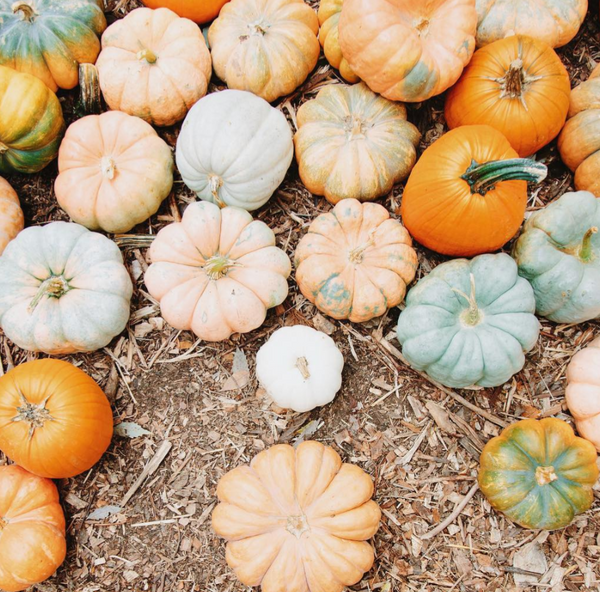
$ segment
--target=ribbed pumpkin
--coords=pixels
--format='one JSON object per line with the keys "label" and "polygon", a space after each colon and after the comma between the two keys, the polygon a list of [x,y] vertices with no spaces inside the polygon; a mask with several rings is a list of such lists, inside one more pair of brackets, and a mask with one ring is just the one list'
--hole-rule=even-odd
{"label": "ribbed pumpkin", "polygon": [[57,97],[45,84],[35,77],[0,65],[0,173],[35,173],[42,169],[56,157],[65,128],[65,124],[60,103]]}
{"label": "ribbed pumpkin", "polygon": [[389,99],[410,102],[419,102],[441,93],[457,81],[463,69],[471,58],[475,47],[475,35],[477,23],[475,0],[344,0],[339,25],[339,40],[342,53],[355,74],[367,83],[371,89]]}
{"label": "ribbed pumpkin", "polygon": [[353,86],[334,84],[321,89],[316,98],[303,104],[297,112],[298,131],[294,139],[300,176],[307,189],[317,195],[324,195],[329,202],[334,204],[344,198],[355,198],[361,201],[370,201],[390,192],[394,184],[408,176],[417,158],[416,149],[420,139],[420,134],[416,127],[407,121],[406,108],[400,103],[394,103],[373,93],[363,82]]}
{"label": "ribbed pumpkin", "polygon": [[45,83],[54,92],[59,88],[70,89],[77,85],[79,76],[78,67],[80,63],[95,62],[100,50],[100,42],[98,37],[106,27],[102,0],[0,0],[0,64],[34,75]]}
{"label": "ribbed pumpkin", "polygon": [[20,592],[49,578],[63,562],[66,556],[65,519],[60,503],[56,485],[50,480],[33,475],[19,466],[0,466],[0,589],[6,592]]}
{"label": "ribbed pumpkin", "polygon": [[493,43],[477,51],[458,82],[450,91],[446,99],[445,116],[450,129],[465,125],[487,124],[502,132],[516,151],[522,157],[531,155],[555,138],[564,125],[569,107],[570,83],[568,72],[553,49],[544,42],[522,36],[512,36]]}
{"label": "ribbed pumpkin", "polygon": [[457,256],[471,256],[499,249],[516,234],[523,220],[527,202],[527,181],[538,182],[544,179],[547,173],[547,167],[532,160],[518,159],[516,152],[502,134],[489,126],[464,126],[448,132],[427,148],[411,173],[403,194],[401,208],[403,222],[413,237],[424,246],[443,254]]}
{"label": "ribbed pumpkin", "polygon": [[0,257],[9,242],[16,237],[19,232],[24,228],[24,218],[16,192],[6,180],[0,177]]}
{"label": "ribbed pumpkin", "polygon": [[143,0],[143,3],[150,8],[157,8],[164,7],[170,9],[182,17],[190,19],[198,23],[205,23],[217,17],[222,7],[228,0]]}

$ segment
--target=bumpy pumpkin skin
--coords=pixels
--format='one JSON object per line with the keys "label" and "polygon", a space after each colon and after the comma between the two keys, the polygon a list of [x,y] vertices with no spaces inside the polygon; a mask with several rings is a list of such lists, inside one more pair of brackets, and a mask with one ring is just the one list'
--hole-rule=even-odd
{"label": "bumpy pumpkin skin", "polygon": [[0,173],[32,173],[39,172],[56,157],[65,129],[65,124],[61,106],[57,97],[45,84],[35,77],[6,67],[0,66],[0,140]]}
{"label": "bumpy pumpkin skin", "polygon": [[215,73],[229,88],[249,91],[271,102],[280,97],[290,94],[304,82],[317,63],[320,52],[320,46],[317,36],[319,25],[317,16],[313,9],[302,0],[231,0],[223,8],[211,26],[208,33]]}
{"label": "bumpy pumpkin skin", "polygon": [[38,477],[15,465],[0,466],[0,588],[6,592],[20,592],[49,578],[63,562],[66,556],[65,519],[59,500],[59,496],[56,486],[51,480]]}
{"label": "bumpy pumpkin skin", "polygon": [[409,291],[404,311],[400,315],[397,331],[403,354],[413,368],[423,371],[436,380],[449,387],[462,388],[473,386],[494,387],[503,384],[523,368],[525,361],[524,352],[530,351],[537,342],[540,326],[534,314],[535,302],[532,289],[528,282],[518,276],[516,264],[506,253],[495,255],[482,255],[471,260],[457,259],[441,264]]}
{"label": "bumpy pumpkin skin", "polygon": [[137,116],[156,126],[170,126],[183,119],[191,107],[206,94],[212,73],[211,58],[201,30],[188,19],[183,19],[167,8],[138,8],[111,25],[102,35],[102,49],[97,62],[100,84],[105,101],[111,109],[118,110]]}
{"label": "bumpy pumpkin skin", "polygon": [[565,123],[569,107],[570,81],[568,73],[557,54],[545,43],[529,37],[513,36],[493,43],[476,51],[457,84],[451,89],[447,97],[445,108],[446,121],[451,129],[466,125],[490,125],[502,133],[521,157],[529,156],[547,144],[557,136]]}
{"label": "bumpy pumpkin skin", "polygon": [[105,236],[91,232],[76,223],[54,222],[41,227],[30,227],[22,231],[6,248],[0,260],[0,325],[8,338],[23,349],[56,355],[96,350],[105,346],[124,329],[129,318],[132,283],[117,245]]}
{"label": "bumpy pumpkin skin", "polygon": [[476,0],[478,18],[477,35],[477,46],[483,46],[513,34],[526,35],[547,43],[552,47],[559,47],[565,45],[575,37],[585,17],[588,7],[588,0]]}
{"label": "bumpy pumpkin skin", "polygon": [[455,83],[474,53],[477,16],[474,0],[430,0],[426,2],[407,2],[403,0],[344,0],[339,25],[339,37],[342,53],[355,74],[367,83],[372,90],[391,100],[410,102],[419,102],[441,93]]}
{"label": "bumpy pumpkin skin", "polygon": [[535,292],[538,314],[558,323],[580,323],[600,316],[600,232],[600,200],[590,193],[581,191],[564,195],[559,199],[533,214],[528,220],[515,246],[513,256],[519,265],[519,273],[531,283]]}
{"label": "bumpy pumpkin skin", "polygon": [[55,93],[59,88],[70,89],[78,85],[78,67],[80,63],[94,63],[100,51],[99,37],[106,27],[102,0],[0,0],[0,64],[34,75],[41,80]]}
{"label": "bumpy pumpkin skin", "polygon": [[258,454],[249,465],[242,465],[225,474],[219,481],[217,493],[220,503],[212,513],[212,526],[216,533],[227,540],[226,559],[240,581],[247,586],[262,586],[262,592],[280,592],[287,589],[296,592],[341,592],[345,587],[357,583],[372,566],[374,559],[372,547],[366,542],[378,529],[381,513],[377,503],[371,499],[374,490],[372,478],[355,465],[344,463],[333,449],[314,441],[305,441],[295,449],[288,445],[276,445]]}
{"label": "bumpy pumpkin skin", "polygon": [[113,432],[113,419],[111,407],[106,396],[96,382],[84,372],[66,361],[47,358],[24,363],[16,367],[0,378],[0,449],[18,465],[39,476],[55,479],[69,478],[87,471],[98,462],[110,444]]}
{"label": "bumpy pumpkin skin", "polygon": [[111,233],[121,233],[127,231],[156,213],[162,202],[170,193],[173,183],[173,156],[170,148],[145,121],[118,111],[113,111],[98,115],[91,115],[78,120],[69,127],[60,148],[58,161],[59,173],[55,183],[55,193],[60,206],[67,212],[72,220],[93,230],[101,229]]}
{"label": "bumpy pumpkin skin", "polygon": [[382,315],[389,309],[401,303],[404,298],[407,287],[414,278],[418,264],[410,235],[398,221],[391,218],[387,210],[379,204],[367,203],[363,204],[353,199],[346,199],[337,204],[331,212],[318,216],[309,227],[308,232],[301,240],[295,252],[296,280],[303,295],[324,313],[336,319],[348,319],[352,322],[363,322]]}
{"label": "bumpy pumpkin skin", "polygon": [[208,202],[195,202],[185,210],[181,223],[171,224],[160,231],[150,249],[151,265],[145,274],[145,282],[151,295],[159,301],[163,318],[176,329],[191,330],[199,337],[207,341],[221,341],[227,339],[235,332],[246,333],[261,326],[269,309],[282,303],[288,295],[287,279],[291,271],[291,263],[285,252],[275,246],[275,235],[262,221],[254,220],[247,211],[232,207],[221,208]]}
{"label": "bumpy pumpkin skin", "polygon": [[0,176],[0,257],[9,242],[16,237],[19,232],[24,228],[24,217],[17,194],[8,182]]}
{"label": "bumpy pumpkin skin", "polygon": [[590,508],[594,500],[592,488],[598,478],[597,457],[594,446],[582,438],[576,437],[571,427],[565,422],[556,418],[546,418],[541,420],[525,419],[509,426],[498,436],[488,441],[481,455],[478,479],[480,489],[493,507],[524,528],[554,530],[568,526],[575,516]]}
{"label": "bumpy pumpkin skin", "polygon": [[317,195],[323,195],[333,205],[342,199],[355,198],[361,201],[370,201],[390,192],[394,184],[407,177],[417,158],[416,149],[421,137],[417,128],[406,120],[406,109],[403,104],[390,102],[374,93],[362,82],[353,86],[333,84],[321,89],[316,98],[303,104],[297,112],[298,131],[294,138],[300,176],[307,189]]}
{"label": "bumpy pumpkin skin", "polygon": [[165,7],[175,12],[181,17],[187,18],[201,24],[210,21],[218,16],[219,12],[223,6],[229,0],[143,0],[143,3],[150,8],[156,8]]}

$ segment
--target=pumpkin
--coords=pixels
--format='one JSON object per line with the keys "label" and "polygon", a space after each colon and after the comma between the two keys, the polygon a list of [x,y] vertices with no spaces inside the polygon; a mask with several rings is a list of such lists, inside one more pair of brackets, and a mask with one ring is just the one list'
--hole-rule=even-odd
{"label": "pumpkin", "polygon": [[240,581],[247,586],[261,586],[263,592],[279,592],[284,589],[299,592],[340,592],[347,586],[357,583],[372,566],[374,559],[373,549],[367,541],[378,529],[381,513],[377,504],[371,499],[374,489],[371,477],[357,466],[342,462],[340,456],[331,448],[314,441],[304,441],[295,448],[285,444],[275,445],[254,457],[249,465],[242,465],[228,472],[218,481],[217,492],[219,503],[211,515],[214,532],[227,540],[226,559]]}
{"label": "pumpkin", "polygon": [[50,480],[33,475],[15,464],[10,466],[0,466],[0,588],[6,592],[20,592],[49,578],[63,562],[66,556],[65,519],[60,503],[56,485]]}
{"label": "pumpkin", "polygon": [[221,206],[235,206],[251,211],[264,205],[282,182],[291,163],[294,152],[292,134],[283,113],[269,105],[266,101],[247,92],[232,90],[207,95],[196,104],[185,119],[177,144],[176,157],[177,165],[185,184],[201,198]]}
{"label": "pumpkin", "polygon": [[558,323],[579,323],[600,317],[600,233],[600,200],[590,193],[582,192],[568,193],[532,215],[528,220],[515,246],[513,255],[519,266],[519,273],[532,284],[535,294],[538,314]]}
{"label": "pumpkin", "polygon": [[445,386],[460,388],[473,386],[494,387],[503,384],[523,368],[525,361],[524,352],[530,351],[537,342],[540,326],[534,314],[535,302],[532,288],[527,281],[518,276],[516,264],[509,255],[503,253],[495,255],[481,255],[471,260],[457,259],[441,264],[409,291],[404,311],[400,315],[397,330],[398,339],[402,346],[402,353],[412,367],[425,373]]}
{"label": "pumpkin", "polygon": [[55,93],[59,88],[68,89],[74,88],[78,83],[79,76],[78,67],[80,63],[95,62],[100,50],[99,36],[105,29],[107,24],[103,11],[103,0],[0,0],[0,64],[34,75],[41,80]]}
{"label": "pumpkin", "polygon": [[330,403],[341,387],[344,358],[331,337],[310,327],[299,325],[278,329],[259,350],[256,357],[256,375],[261,385],[278,406],[285,409],[291,409],[297,412],[305,412]]}
{"label": "pumpkin", "polygon": [[520,159],[503,134],[488,126],[462,126],[445,134],[427,148],[413,170],[408,180],[402,197],[401,212],[403,221],[412,236],[424,246],[440,253],[456,256],[471,256],[499,249],[516,234],[522,223],[527,203],[527,181],[540,183],[547,175],[547,166],[532,160]]}
{"label": "pumpkin", "polygon": [[307,189],[317,195],[324,195],[329,202],[334,204],[344,198],[354,198],[364,201],[373,200],[390,192],[394,184],[406,177],[416,162],[416,148],[420,140],[420,134],[416,127],[406,120],[406,107],[400,103],[394,103],[373,93],[365,84],[361,83],[353,86],[329,85],[322,88],[316,98],[303,104],[297,112],[298,131],[294,138],[300,176]]}
{"label": "pumpkin", "polygon": [[253,219],[247,211],[233,207],[220,208],[208,202],[195,202],[186,208],[181,223],[170,224],[159,232],[150,249],[151,264],[145,275],[145,283],[151,295],[159,301],[163,318],[177,330],[191,330],[200,338],[207,341],[219,341],[227,339],[234,333],[245,333],[256,329],[264,322],[268,309],[281,304],[288,295],[287,279],[291,271],[290,261],[285,252],[275,246],[275,235],[264,222]]}
{"label": "pumpkin", "polygon": [[122,111],[140,117],[153,125],[168,126],[182,120],[193,105],[206,94],[212,72],[210,55],[201,31],[197,25],[187,19],[183,19],[167,8],[152,9],[139,7],[108,27],[102,37],[102,49],[96,64],[103,96],[110,109]]}
{"label": "pumpkin", "polygon": [[474,0],[438,0],[423,2],[399,0],[344,0],[339,23],[339,40],[342,53],[355,74],[365,81],[371,89],[389,99],[408,102],[420,102],[443,92],[455,83],[474,52],[477,17]]}
{"label": "pumpkin", "polygon": [[322,47],[326,58],[331,65],[339,70],[343,78],[349,82],[354,83],[359,81],[359,77],[353,72],[346,59],[343,57],[339,40],[339,21],[343,4],[343,0],[321,0],[318,12],[318,17],[320,25],[319,38]]}
{"label": "pumpkin", "polygon": [[72,220],[93,230],[99,229],[113,233],[126,232],[155,213],[164,199],[169,195],[173,184],[173,158],[171,150],[147,122],[119,111],[113,111],[98,115],[91,115],[78,120],[69,127],[60,148],[58,163],[60,173],[55,182],[55,192],[59,204],[68,213]]}
{"label": "pumpkin", "polygon": [[558,148],[563,161],[575,174],[574,181],[576,189],[592,192],[595,196],[600,194],[600,64],[593,71],[588,80],[582,83],[571,92],[568,119],[558,139]]}
{"label": "pumpkin", "polygon": [[0,130],[0,173],[35,173],[42,169],[56,157],[65,128],[61,105],[55,94],[36,77],[6,67],[0,66]]}
{"label": "pumpkin", "polygon": [[490,125],[502,133],[521,157],[531,155],[555,138],[564,125],[569,107],[570,83],[568,72],[553,49],[543,42],[529,37],[513,36],[495,42],[477,51],[458,82],[448,94],[445,106],[446,121],[451,129],[459,126],[485,124]]}
{"label": "pumpkin", "polygon": [[24,228],[24,217],[22,212],[17,194],[6,180],[0,177],[0,257],[9,242],[16,237],[19,232]]}
{"label": "pumpkin", "polygon": [[478,17],[477,34],[477,45],[482,46],[514,34],[521,35],[527,35],[544,42],[553,47],[559,47],[565,45],[575,37],[585,17],[588,7],[588,0],[476,0]]}
{"label": "pumpkin", "polygon": [[306,235],[302,238],[295,252],[296,280],[303,295],[321,311],[336,319],[348,319],[353,322],[363,322],[382,315],[389,309],[401,303],[404,298],[408,284],[414,279],[418,263],[410,235],[398,221],[391,218],[387,210],[379,204],[368,203],[362,204],[353,198],[339,202],[331,212],[319,215],[311,224]]}
{"label": "pumpkin", "polygon": [[84,372],[66,361],[46,358],[25,363],[14,368],[0,378],[0,448],[12,461],[38,476],[56,479],[68,478],[87,471],[98,462],[110,444],[113,432],[113,419],[111,407],[101,388]]}
{"label": "pumpkin", "polygon": [[125,328],[129,318],[132,283],[118,247],[114,242],[75,223],[54,222],[41,227],[30,227],[22,231],[6,248],[0,260],[0,325],[7,337],[22,349],[56,355],[97,350],[104,347]]}
{"label": "pumpkin", "polygon": [[576,436],[569,424],[557,418],[545,418],[541,420],[527,419],[515,423],[504,429],[500,435],[491,439],[482,451],[478,478],[480,489],[494,509],[503,513],[514,522],[526,528],[552,530],[562,528],[570,524],[574,517],[590,508],[594,499],[593,488],[599,473],[596,463],[596,452],[592,444]]}
{"label": "pumpkin", "polygon": [[319,24],[316,12],[302,0],[232,0],[223,7],[218,17],[209,28],[208,35],[215,73],[229,88],[249,91],[270,102],[291,93],[303,83],[316,64],[320,53],[320,46],[317,36]]}
{"label": "pumpkin", "polygon": [[181,17],[187,18],[199,23],[204,23],[210,21],[218,16],[219,12],[223,6],[228,0],[204,0],[200,1],[196,0],[143,0],[143,3],[150,8],[156,8],[165,7],[175,12]]}
{"label": "pumpkin", "polygon": [[592,443],[600,453],[600,338],[596,338],[585,348],[576,353],[567,367],[567,375],[566,400],[569,410],[574,417],[577,429],[581,436]]}

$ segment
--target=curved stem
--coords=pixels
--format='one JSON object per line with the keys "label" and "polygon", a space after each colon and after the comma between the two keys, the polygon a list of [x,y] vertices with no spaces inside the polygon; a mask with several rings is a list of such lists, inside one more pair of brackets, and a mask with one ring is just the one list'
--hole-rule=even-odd
{"label": "curved stem", "polygon": [[154,64],[157,60],[158,59],[155,53],[151,50],[147,48],[144,48],[137,53],[137,56],[139,60],[145,60],[150,64]]}
{"label": "curved stem", "polygon": [[226,205],[219,195],[219,190],[223,184],[223,179],[217,175],[211,174],[209,177],[209,183],[208,185],[215,202],[219,207],[224,208]]}
{"label": "curved stem", "polygon": [[60,298],[71,289],[67,281],[61,276],[51,276],[41,284],[37,293],[31,302],[28,308],[28,312],[32,313],[42,299],[46,296],[50,298]]}
{"label": "curved stem", "polygon": [[348,257],[349,261],[354,264],[358,264],[362,263],[364,256],[364,252],[370,247],[374,246],[374,235],[375,229],[372,229],[369,234],[368,239],[364,244],[357,247],[353,249],[349,252]]}
{"label": "curved stem", "polygon": [[470,285],[471,291],[470,295],[465,294],[464,292],[456,288],[452,288],[452,291],[464,298],[469,304],[469,308],[465,316],[465,321],[472,326],[476,326],[481,320],[481,315],[476,298],[476,288],[475,279],[473,273],[470,273]]}
{"label": "curved stem", "polygon": [[14,14],[21,12],[22,16],[23,16],[23,20],[30,22],[33,20],[36,14],[32,6],[24,2],[15,2],[11,7]]}
{"label": "curved stem", "polygon": [[469,184],[472,194],[484,195],[489,191],[494,189],[496,184],[500,182],[512,180],[522,180],[534,183],[538,183],[546,178],[548,171],[546,166],[531,159],[516,158],[514,159],[492,161],[480,164],[473,160],[467,171],[460,177]]}
{"label": "curved stem", "polygon": [[298,358],[296,363],[296,367],[300,372],[305,380],[309,379],[311,375],[310,374],[308,365],[308,361],[305,357],[302,357]]}
{"label": "curved stem", "polygon": [[113,180],[115,176],[116,170],[116,164],[112,157],[103,157],[101,161],[101,170],[103,177],[109,180]]}
{"label": "curved stem", "polygon": [[579,254],[580,259],[585,262],[591,261],[593,257],[593,249],[592,240],[593,236],[599,232],[599,228],[594,226],[589,229],[584,236]]}

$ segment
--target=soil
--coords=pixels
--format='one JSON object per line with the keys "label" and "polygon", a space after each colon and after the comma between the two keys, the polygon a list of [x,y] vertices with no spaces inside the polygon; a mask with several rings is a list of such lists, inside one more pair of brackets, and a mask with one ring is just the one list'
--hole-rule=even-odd
{"label": "soil", "polygon": [[[564,530],[550,533],[522,529],[492,510],[480,492],[474,494],[460,514],[445,530],[430,539],[422,536],[450,515],[475,485],[479,454],[485,442],[500,431],[499,425],[524,417],[556,416],[573,423],[564,405],[565,368],[572,355],[600,332],[599,321],[568,326],[543,322],[542,336],[523,371],[501,388],[458,391],[442,390],[403,364],[393,349],[399,347],[393,333],[399,312],[393,309],[382,318],[360,325],[326,319],[300,294],[292,276],[288,300],[269,314],[263,328],[216,345],[198,341],[193,334],[174,330],[162,321],[157,303],[146,293],[142,277],[148,261],[142,236],[152,234],[179,217],[193,197],[178,177],[173,192],[156,216],[119,241],[136,287],[129,329],[102,351],[66,358],[94,376],[113,403],[115,423],[134,422],[147,431],[137,438],[116,437],[102,461],[86,474],[58,483],[68,523],[68,558],[55,576],[35,589],[42,591],[136,591],[237,592],[244,590],[226,564],[224,543],[211,532],[210,514],[215,505],[216,483],[224,473],[275,443],[313,438],[334,447],[346,461],[356,463],[376,479],[376,499],[384,511],[381,527],[374,539],[376,564],[354,591],[503,591],[519,589],[517,582],[529,577],[529,590],[600,591],[600,487],[596,487],[596,504]],[[276,328],[302,323],[329,332],[345,355],[344,386],[332,404],[303,415],[274,409],[254,377],[255,352]],[[283,185],[257,216],[275,230],[279,244],[291,256],[312,218],[332,207],[303,188],[293,165]],[[69,219],[57,204],[52,187],[57,171],[55,162],[38,175],[9,177],[20,197],[28,226]],[[598,6],[595,2],[576,40],[558,51],[571,75],[573,87],[586,78],[600,56]],[[537,155],[550,169],[549,178],[531,193],[530,211],[538,209],[572,188],[572,178],[552,144]],[[422,104],[409,106],[409,118],[423,133],[422,150],[445,131],[442,96]],[[336,74],[322,58],[305,85],[279,105],[288,116],[324,83],[336,81]],[[19,350],[0,333],[0,372],[39,356]],[[166,441],[172,446],[157,470],[142,483],[125,505],[122,498]],[[421,277],[445,259],[418,247]],[[248,377],[232,376],[235,351],[242,351],[251,369]],[[119,18],[140,4],[135,0],[113,1],[111,19]],[[67,121],[72,121],[77,92],[60,92]],[[401,200],[403,185],[379,202],[395,213]],[[178,127],[158,131],[173,148],[178,132]],[[442,419],[431,416],[431,401],[446,410]],[[211,91],[225,87],[214,79]],[[122,506],[110,515],[107,506]],[[522,557],[533,559],[525,569]]]}

